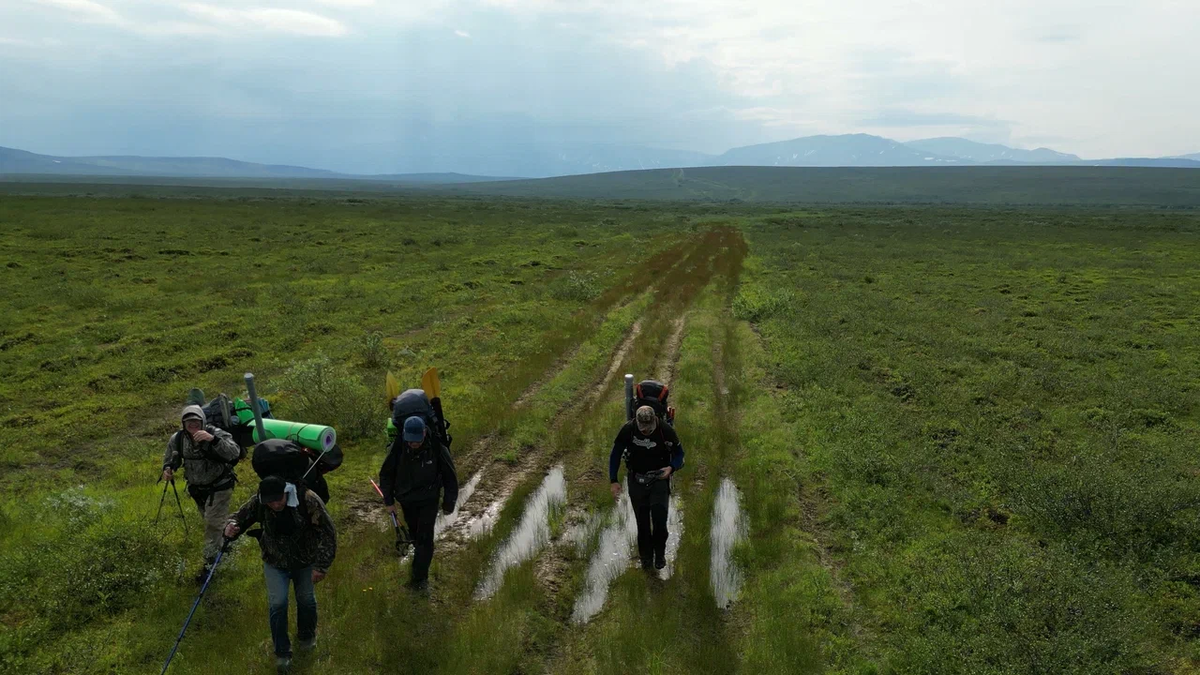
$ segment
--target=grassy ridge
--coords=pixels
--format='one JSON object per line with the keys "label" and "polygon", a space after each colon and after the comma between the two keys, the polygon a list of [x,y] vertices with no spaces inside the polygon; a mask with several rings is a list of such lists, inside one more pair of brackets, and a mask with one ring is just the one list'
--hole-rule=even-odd
{"label": "grassy ridge", "polygon": [[0,177],[0,194],[190,196],[258,198],[288,196],[311,197],[380,198],[386,195],[455,196],[483,200],[501,197],[725,203],[894,204],[961,204],[1027,206],[1131,206],[1194,209],[1200,207],[1200,171],[1182,168],[1078,167],[936,167],[874,168],[710,167],[662,169],[422,187],[371,181],[301,179],[285,180],[127,179],[78,178],[52,182],[29,177]]}
{"label": "grassy ridge", "polygon": [[1064,167],[848,168],[717,167],[659,169],[492,183],[448,188],[462,194],[579,199],[625,199],[720,202],[846,204],[850,203],[1034,205],[1139,206],[1186,208],[1200,207],[1200,172],[1189,169],[1164,169]]}
{"label": "grassy ridge", "polygon": [[884,672],[1187,672],[1195,662],[1195,618],[1200,605],[1194,586],[1200,498],[1193,451],[1198,429],[1193,378],[1200,356],[1193,339],[1200,292],[1195,248],[1188,245],[1200,223],[1193,217],[1097,214],[1072,218],[896,211],[885,214],[827,213],[761,220],[747,228],[755,257],[746,285],[733,305],[739,316],[756,322],[766,348],[761,361],[779,387],[776,407],[796,440],[793,478],[818,539],[817,551],[853,594],[852,631],[862,642],[849,651],[835,631],[825,643],[830,665],[852,670],[865,655]]}

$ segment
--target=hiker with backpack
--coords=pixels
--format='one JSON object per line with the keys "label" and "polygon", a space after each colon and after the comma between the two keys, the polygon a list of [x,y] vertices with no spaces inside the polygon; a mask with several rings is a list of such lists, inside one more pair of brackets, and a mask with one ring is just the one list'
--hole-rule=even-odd
{"label": "hiker with backpack", "polygon": [[684,450],[675,431],[651,405],[641,405],[616,436],[609,458],[609,474],[613,499],[619,499],[622,488],[617,476],[621,459],[625,458],[627,490],[636,519],[638,552],[643,569],[662,569],[666,566],[665,553],[668,534],[667,526],[671,475],[683,467]]}
{"label": "hiker with backpack", "polygon": [[182,429],[174,433],[169,440],[163,459],[162,481],[173,482],[175,471],[183,468],[187,484],[187,492],[193,499],[205,522],[203,557],[204,563],[196,578],[196,583],[204,583],[222,545],[222,531],[229,512],[232,493],[236,480],[235,465],[244,455],[243,450],[228,432],[209,424],[203,408],[197,405],[187,405],[181,413]]}
{"label": "hiker with backpack", "polygon": [[[413,539],[414,549],[410,585],[414,590],[425,591],[428,587],[428,572],[434,551],[434,531],[440,492],[442,512],[452,514],[457,501],[458,482],[452,458],[440,435],[431,430],[422,416],[415,414],[404,418],[401,423],[402,431],[392,444],[379,475],[379,483],[387,510],[394,516],[398,501]],[[393,411],[403,411],[399,400]]]}
{"label": "hiker with backpack", "polygon": [[262,528],[245,533],[257,538],[261,549],[265,581],[267,588],[270,626],[278,670],[285,673],[291,664],[292,652],[288,631],[288,607],[289,585],[294,587],[297,606],[297,646],[302,651],[309,651],[316,646],[317,608],[314,586],[325,578],[336,554],[337,542],[335,527],[320,497],[300,483],[291,483],[276,475],[269,475],[261,480],[257,493],[230,518],[224,530],[224,536],[234,540],[252,524],[260,524]]}

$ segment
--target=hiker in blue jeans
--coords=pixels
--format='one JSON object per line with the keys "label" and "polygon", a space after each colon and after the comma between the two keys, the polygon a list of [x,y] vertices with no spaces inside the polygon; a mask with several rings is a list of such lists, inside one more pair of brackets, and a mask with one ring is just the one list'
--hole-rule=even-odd
{"label": "hiker in blue jeans", "polygon": [[317,608],[314,586],[324,579],[336,553],[336,531],[322,501],[315,493],[276,476],[267,476],[260,484],[258,492],[227,523],[225,536],[234,539],[248,526],[261,522],[262,528],[246,533],[258,538],[262,554],[269,609],[269,623],[273,640],[278,672],[285,673],[290,668],[292,653],[288,632],[288,605],[289,585],[294,586],[297,606],[297,641],[299,650],[310,651],[316,646]]}

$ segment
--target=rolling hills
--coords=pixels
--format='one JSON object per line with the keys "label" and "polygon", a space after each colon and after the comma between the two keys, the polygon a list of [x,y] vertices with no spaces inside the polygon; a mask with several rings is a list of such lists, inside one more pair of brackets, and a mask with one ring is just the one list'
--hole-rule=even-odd
{"label": "rolling hills", "polygon": [[736,166],[821,167],[1054,166],[1123,166],[1177,168],[1200,168],[1200,155],[1160,158],[1085,159],[1046,148],[1027,150],[957,138],[937,138],[904,142],[867,134],[813,136],[733,148],[717,154],[616,143],[592,143],[537,137],[444,138],[416,139],[411,144],[371,147],[371,161],[357,149],[345,149],[344,166],[389,166],[391,170],[383,174],[371,172],[350,173],[282,164],[263,164],[217,157],[145,157],[124,155],[72,157],[46,155],[0,147],[0,175],[113,176],[142,177],[268,179],[364,180],[419,184],[469,183],[511,177],[540,178],[637,170]]}
{"label": "rolling hills", "polygon": [[625,172],[535,180],[495,182],[468,186],[445,186],[442,190],[459,193],[516,197],[548,197],[586,199],[617,199],[818,203],[879,203],[1025,205],[1091,205],[1150,206],[1200,208],[1200,172],[1182,169],[1095,167],[814,168],[754,167],[710,167],[703,168]]}

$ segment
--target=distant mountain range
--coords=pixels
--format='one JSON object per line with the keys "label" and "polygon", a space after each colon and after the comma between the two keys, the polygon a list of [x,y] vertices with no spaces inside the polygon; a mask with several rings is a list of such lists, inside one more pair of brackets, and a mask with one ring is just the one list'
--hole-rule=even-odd
{"label": "distant mountain range", "polygon": [[866,134],[815,136],[731,149],[721,155],[635,146],[570,143],[538,143],[499,139],[487,147],[439,152],[432,148],[395,152],[395,165],[406,170],[395,174],[360,175],[296,166],[261,164],[214,157],[149,157],[127,156],[58,157],[0,147],[0,175],[118,176],[137,177],[309,179],[355,179],[419,185],[466,183],[495,180],[500,176],[536,178],[645,169],[738,166],[803,167],[1034,166],[1106,166],[1200,168],[1200,153],[1167,158],[1127,158],[1088,160],[1045,148],[1026,150],[956,138],[935,138],[904,143]]}
{"label": "distant mountain range", "polygon": [[1040,148],[1033,150],[1020,150],[997,144],[983,144],[959,138],[935,138],[906,143],[908,147],[924,152],[947,157],[952,157],[978,163],[998,163],[1007,162],[1041,164],[1051,164],[1082,161],[1078,156],[1059,152],[1045,148]]}
{"label": "distant mountain range", "polygon": [[307,178],[320,179],[342,179],[355,178],[413,185],[463,183],[506,179],[501,177],[477,176],[450,172],[376,175],[365,176],[342,174],[332,171],[294,166],[261,164],[214,157],[156,157],[122,156],[60,157],[37,154],[21,150],[0,147],[0,174],[20,175],[33,174],[72,176],[180,177],[185,178],[254,178],[277,179]]}

